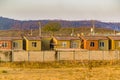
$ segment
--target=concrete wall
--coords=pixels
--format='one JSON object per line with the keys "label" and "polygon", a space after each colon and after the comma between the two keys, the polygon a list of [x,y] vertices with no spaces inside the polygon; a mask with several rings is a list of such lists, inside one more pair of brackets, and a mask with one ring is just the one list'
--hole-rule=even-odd
{"label": "concrete wall", "polygon": [[39,62],[48,61],[55,61],[55,52],[53,51],[20,51],[18,52],[13,52],[13,61],[41,61]]}
{"label": "concrete wall", "polygon": [[0,51],[0,61],[11,61],[11,51]]}
{"label": "concrete wall", "polygon": [[[12,55],[12,61],[41,61],[39,62],[47,61],[51,61],[66,60],[115,60],[113,59],[119,60],[120,58],[120,51],[90,51],[84,50],[86,51],[82,50],[84,51],[56,51],[58,52],[52,51],[28,51],[30,52],[26,51],[14,51]],[[5,61],[9,61],[11,59],[7,57],[3,54],[5,53],[0,53],[0,58]]]}

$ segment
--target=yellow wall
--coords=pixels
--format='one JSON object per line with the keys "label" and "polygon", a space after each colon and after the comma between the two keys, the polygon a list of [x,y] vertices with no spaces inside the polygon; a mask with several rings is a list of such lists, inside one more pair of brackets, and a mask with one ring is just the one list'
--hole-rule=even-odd
{"label": "yellow wall", "polygon": [[81,41],[79,40],[72,40],[73,42],[77,43],[77,48],[80,48],[81,45]]}
{"label": "yellow wall", "polygon": [[[77,48],[80,48],[81,43],[80,40],[58,40],[54,38],[53,39],[54,43],[55,41],[56,46],[53,48],[71,48],[71,41],[73,41],[77,43]],[[66,47],[63,47],[62,44],[64,42],[67,44]]]}
{"label": "yellow wall", "polygon": [[[99,50],[109,50],[109,43],[108,40],[99,40],[99,43],[101,42],[104,42],[104,47],[101,47],[99,46]],[[99,45],[99,44],[98,45]]]}
{"label": "yellow wall", "polygon": [[[32,40],[28,41],[27,39],[26,44],[27,42],[26,46],[27,46],[26,50],[34,51],[38,51],[41,50],[41,41],[38,41],[34,40],[36,41]],[[32,42],[36,42],[37,44],[36,45],[38,46],[34,47],[32,46]]]}
{"label": "yellow wall", "polygon": [[[57,48],[70,48],[70,41],[64,40],[60,41],[57,41]],[[64,41],[66,43],[66,47],[63,47],[62,44]]]}
{"label": "yellow wall", "polygon": [[14,43],[15,41],[18,45],[18,47],[13,49],[16,50],[23,50],[23,41],[21,40],[13,40]]}
{"label": "yellow wall", "polygon": [[111,40],[111,50],[114,50],[115,48],[115,43],[114,45],[115,41],[113,40]]}
{"label": "yellow wall", "polygon": [[115,49],[120,50],[120,41],[118,39],[117,41],[113,41],[115,42],[114,45]]}

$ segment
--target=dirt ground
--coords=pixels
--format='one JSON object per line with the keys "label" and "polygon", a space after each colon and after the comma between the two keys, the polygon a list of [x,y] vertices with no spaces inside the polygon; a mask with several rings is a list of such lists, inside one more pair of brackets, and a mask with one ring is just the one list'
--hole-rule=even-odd
{"label": "dirt ground", "polygon": [[88,68],[59,68],[43,69],[30,69],[18,68],[14,68],[0,67],[0,80],[119,80],[120,78],[120,68],[116,67],[113,68],[107,67],[93,68],[92,70],[88,70]]}

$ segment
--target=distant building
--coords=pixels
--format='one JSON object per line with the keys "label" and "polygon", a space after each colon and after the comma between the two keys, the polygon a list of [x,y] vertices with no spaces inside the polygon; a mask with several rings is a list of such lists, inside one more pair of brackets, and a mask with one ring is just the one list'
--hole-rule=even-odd
{"label": "distant building", "polygon": [[81,48],[89,50],[109,50],[109,41],[107,37],[103,36],[81,36],[80,38],[82,39],[81,46]]}
{"label": "distant building", "polygon": [[120,36],[109,36],[107,37],[111,40],[109,41],[110,47],[109,46],[110,50],[120,50]]}
{"label": "distant building", "polygon": [[41,37],[37,36],[24,36],[23,39],[24,37],[23,42],[23,49],[27,51],[40,51],[41,49]]}
{"label": "distant building", "polygon": [[80,48],[81,43],[80,38],[76,37],[71,37],[73,36],[67,37],[62,37],[64,36],[60,37],[54,37],[51,39],[51,43],[50,44],[51,48],[55,48],[53,49],[58,48],[62,48],[66,49],[71,48]]}
{"label": "distant building", "polygon": [[0,37],[0,50],[11,50],[12,48],[12,38],[10,37]]}
{"label": "distant building", "polygon": [[12,46],[13,50],[23,50],[23,40],[21,36],[17,37],[12,37]]}

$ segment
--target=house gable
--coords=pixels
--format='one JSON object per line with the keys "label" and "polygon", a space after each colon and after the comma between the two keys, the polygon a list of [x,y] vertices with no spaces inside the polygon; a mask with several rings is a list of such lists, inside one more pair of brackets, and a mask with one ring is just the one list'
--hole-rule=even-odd
{"label": "house gable", "polygon": [[41,38],[37,36],[38,37],[32,37],[34,36],[30,37],[32,36],[26,36],[28,37],[24,36],[24,47],[25,45],[24,49],[28,51],[40,51],[41,49]]}

